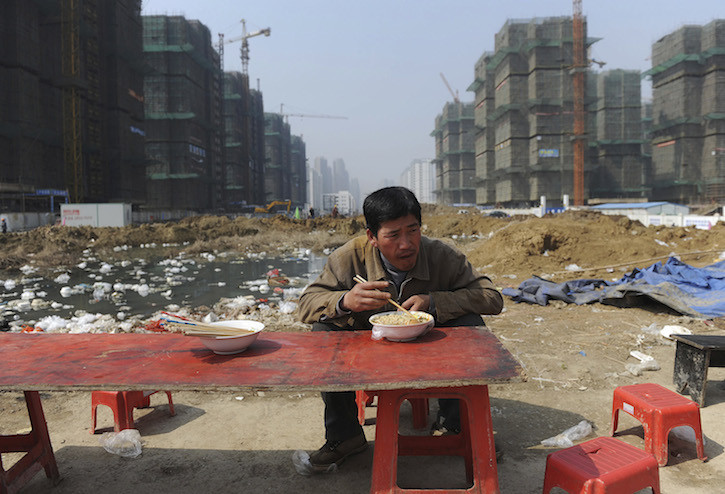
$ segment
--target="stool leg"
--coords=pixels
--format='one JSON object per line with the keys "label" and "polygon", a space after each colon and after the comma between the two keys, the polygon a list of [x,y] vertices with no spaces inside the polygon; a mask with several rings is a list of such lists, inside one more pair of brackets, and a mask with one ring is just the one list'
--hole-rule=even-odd
{"label": "stool leg", "polygon": [[499,492],[498,479],[495,448],[488,390],[488,386],[471,386],[472,390],[466,393],[465,413],[468,418],[468,429],[470,436],[470,443],[467,448],[472,448],[473,479],[483,479],[483,485],[479,487],[480,492]]}
{"label": "stool leg", "polygon": [[131,429],[135,428],[133,417],[134,404],[128,397],[125,392],[119,393],[118,415],[116,427],[116,432],[126,429]]}
{"label": "stool leg", "polygon": [[357,407],[358,421],[361,425],[365,425],[365,410],[366,404],[368,397],[365,391],[359,390],[355,391],[356,403]]}
{"label": "stool leg", "polygon": [[31,434],[35,437],[35,441],[41,445],[42,451],[40,457],[37,461],[41,462],[48,478],[52,479],[55,485],[59,482],[60,477],[53,451],[39,395],[38,391],[24,391],[30,421],[32,430]]}
{"label": "stool leg", "polygon": [[397,483],[398,437],[400,407],[403,400],[400,391],[379,391],[378,396],[378,409],[377,413],[373,463],[373,472],[371,486],[371,493],[380,493],[395,492]]}
{"label": "stool leg", "polygon": [[409,400],[412,408],[413,426],[416,429],[425,429],[427,426],[429,406],[427,398],[412,398]]}
{"label": "stool leg", "polygon": [[92,407],[92,426],[90,430],[90,434],[95,434],[97,419],[97,404],[93,402]]}
{"label": "stool leg", "polygon": [[613,405],[612,415],[611,422],[610,436],[614,436],[618,426],[618,415],[619,409],[615,406],[617,405]]}
{"label": "stool leg", "polygon": [[703,351],[678,341],[677,343],[673,376],[673,380],[676,390],[681,394],[687,393],[700,407],[704,407],[705,391],[708,369],[710,362],[710,351]]}
{"label": "stool leg", "polygon": [[175,416],[175,412],[171,394],[170,392],[166,391],[166,396],[167,394],[169,404],[170,416]]}

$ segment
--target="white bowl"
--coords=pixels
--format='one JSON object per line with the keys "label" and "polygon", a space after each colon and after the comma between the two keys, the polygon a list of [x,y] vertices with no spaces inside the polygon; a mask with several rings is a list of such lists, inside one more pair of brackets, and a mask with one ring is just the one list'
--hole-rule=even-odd
{"label": "white bowl", "polygon": [[257,338],[259,334],[264,328],[264,324],[258,321],[246,320],[230,320],[228,321],[220,321],[213,323],[209,323],[212,325],[225,326],[254,331],[253,333],[236,336],[202,336],[200,339],[204,345],[215,353],[221,355],[230,355],[240,353],[246,350]]}
{"label": "white bowl", "polygon": [[421,335],[427,332],[434,324],[434,320],[432,315],[421,311],[411,311],[411,313],[420,318],[425,318],[425,321],[417,324],[397,325],[379,324],[375,321],[382,316],[391,315],[398,315],[407,316],[403,311],[389,311],[375,314],[369,318],[369,322],[373,325],[373,338],[376,339],[384,338],[390,341],[404,342],[414,340]]}

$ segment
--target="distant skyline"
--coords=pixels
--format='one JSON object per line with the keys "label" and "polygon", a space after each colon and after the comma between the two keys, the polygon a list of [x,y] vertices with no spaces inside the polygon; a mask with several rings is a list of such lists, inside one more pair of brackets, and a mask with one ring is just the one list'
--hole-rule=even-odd
{"label": "distant skyline", "polygon": [[[250,85],[263,91],[266,112],[280,112],[310,115],[331,115],[348,117],[344,119],[288,117],[292,134],[303,136],[309,164],[319,155],[331,162],[343,158],[350,176],[359,178],[362,197],[384,183],[395,182],[413,160],[435,158],[434,139],[430,136],[436,116],[452,97],[441,78],[442,72],[462,101],[473,101],[473,94],[465,90],[473,80],[474,64],[485,51],[494,51],[494,37],[508,19],[572,16],[572,0],[517,0],[506,3],[483,0],[415,0],[368,0],[362,3],[330,0],[274,0],[238,3],[219,0],[143,0],[143,15],[180,15],[203,22],[210,30],[215,47],[221,31],[227,40],[242,35],[241,18],[246,19],[248,32],[271,27],[271,36],[249,38],[249,63]],[[702,25],[725,16],[725,0],[692,0],[685,3],[673,0],[616,0],[604,1],[582,0],[590,38],[602,38],[592,46],[590,57],[607,63],[601,70],[621,69],[646,71],[649,67],[652,43],[686,24]],[[224,70],[241,71],[240,42],[225,43]],[[651,84],[642,80],[643,97],[651,97]]]}

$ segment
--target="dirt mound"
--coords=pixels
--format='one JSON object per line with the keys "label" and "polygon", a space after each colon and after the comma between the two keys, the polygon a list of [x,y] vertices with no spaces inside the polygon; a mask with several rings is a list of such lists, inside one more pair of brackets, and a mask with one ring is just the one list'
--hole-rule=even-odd
{"label": "dirt mound", "polygon": [[[725,224],[720,223],[710,231],[693,228],[646,227],[625,217],[573,211],[543,217],[519,216],[508,218],[490,218],[473,210],[461,215],[455,207],[423,205],[423,234],[432,237],[450,239],[468,255],[475,267],[492,276],[515,275],[520,279],[536,275],[556,273],[561,278],[614,276],[603,270],[585,272],[574,276],[565,267],[574,264],[585,269],[624,264],[620,270],[642,267],[639,261],[664,257],[672,253],[681,255],[693,252],[725,250]],[[113,247],[126,245],[133,248],[143,244],[169,245],[169,251],[183,249],[190,254],[215,251],[266,252],[280,255],[301,248],[319,252],[341,245],[350,238],[364,233],[365,224],[363,216],[333,219],[329,216],[300,220],[279,216],[258,218],[215,216],[196,216],[176,222],[146,224],[115,228],[48,226],[21,233],[13,233],[0,236],[0,268],[16,268],[29,263],[50,269],[75,264],[85,249],[92,248],[99,256],[111,258],[117,255]],[[687,255],[683,260],[694,265],[710,264],[717,258],[717,254]]]}
{"label": "dirt mound", "polygon": [[[487,272],[498,274],[515,274],[518,278],[546,274],[556,274],[555,278],[592,277],[612,277],[603,269],[589,269],[616,266],[616,273],[636,267],[645,267],[639,262],[665,257],[671,254],[687,255],[683,260],[694,265],[710,264],[718,255],[712,252],[725,249],[725,224],[708,231],[694,228],[656,227],[645,228],[641,223],[619,216],[572,212],[538,218],[532,217],[497,221],[498,228],[491,233],[490,238],[477,241],[463,247],[473,264]],[[566,267],[574,264],[589,271],[582,273],[566,271]],[[689,255],[688,253],[705,251],[709,253]]]}

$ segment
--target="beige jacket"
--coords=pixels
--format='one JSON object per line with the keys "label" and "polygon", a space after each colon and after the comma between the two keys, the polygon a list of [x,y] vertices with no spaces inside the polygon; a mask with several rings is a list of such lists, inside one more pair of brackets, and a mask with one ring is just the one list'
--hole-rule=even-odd
{"label": "beige jacket", "polygon": [[[443,323],[466,314],[499,314],[503,307],[503,298],[488,278],[481,275],[472,267],[463,253],[440,240],[422,237],[417,262],[401,286],[401,293],[397,295],[395,285],[391,283],[388,289],[393,299],[401,303],[416,294],[430,294],[434,303],[437,323]],[[396,309],[391,303],[377,310],[361,312],[338,317],[336,307],[339,300],[354,284],[353,278],[357,273],[369,281],[388,280],[378,249],[369,244],[366,236],[360,236],[349,241],[331,254],[320,276],[306,288],[300,298],[299,317],[301,321],[310,324],[324,320],[341,327],[349,325],[355,328],[371,329],[368,319],[372,314]]]}

